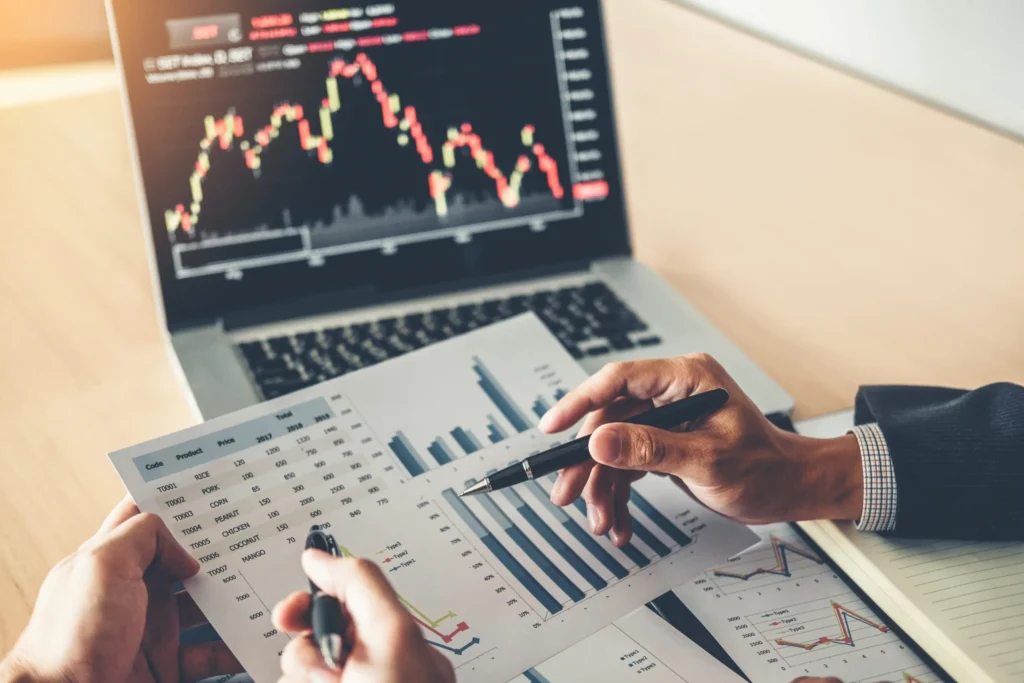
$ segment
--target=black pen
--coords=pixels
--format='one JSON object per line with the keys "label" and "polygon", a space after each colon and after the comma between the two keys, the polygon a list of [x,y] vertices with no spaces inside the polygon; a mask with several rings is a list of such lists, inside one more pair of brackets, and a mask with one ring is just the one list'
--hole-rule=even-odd
{"label": "black pen", "polygon": [[[344,609],[336,598],[324,592],[310,579],[311,596],[310,617],[314,639],[326,664],[335,669],[341,669],[348,652],[348,645],[345,641],[345,636],[348,629],[348,620]],[[340,550],[333,536],[327,533],[318,525],[313,525],[307,537],[305,549],[315,548],[336,557],[341,555]]]}
{"label": "black pen", "polygon": [[[534,479],[538,479],[565,468],[587,461],[590,457],[588,448],[590,436],[585,436],[533,456],[499,471],[463,491],[460,496],[476,495],[500,490]],[[659,407],[624,420],[623,422],[665,429],[669,429],[709,414],[724,406],[730,397],[724,389],[714,389]]]}

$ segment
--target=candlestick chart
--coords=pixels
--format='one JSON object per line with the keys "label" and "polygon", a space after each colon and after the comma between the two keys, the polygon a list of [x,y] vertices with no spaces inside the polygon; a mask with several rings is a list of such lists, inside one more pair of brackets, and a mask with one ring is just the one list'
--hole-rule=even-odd
{"label": "candlestick chart", "polygon": [[165,210],[165,224],[170,235],[196,236],[204,199],[203,185],[212,168],[215,151],[229,152],[236,148],[256,180],[260,177],[265,150],[281,138],[282,127],[294,125],[299,149],[310,153],[311,163],[334,164],[334,116],[342,107],[339,81],[351,81],[359,76],[364,78],[374,99],[381,109],[381,126],[396,131],[395,145],[408,148],[424,166],[423,178],[438,218],[449,216],[448,195],[460,166],[458,152],[466,149],[469,157],[462,172],[480,173],[493,182],[493,191],[503,207],[515,209],[521,202],[524,176],[534,169],[542,175],[552,198],[559,201],[565,197],[558,161],[548,154],[546,146],[535,139],[537,127],[527,122],[518,133],[523,149],[508,174],[499,168],[494,155],[469,121],[447,129],[444,142],[439,145],[444,169],[434,168],[435,144],[428,138],[415,105],[403,105],[399,94],[390,92],[381,80],[376,64],[364,53],[359,53],[351,64],[340,58],[329,62],[324,94],[315,119],[320,131],[315,135],[305,108],[301,103],[284,102],[273,109],[268,122],[246,139],[246,124],[241,115],[231,110],[219,119],[209,114],[203,119],[204,135],[199,143],[199,152],[188,181],[190,200]]}

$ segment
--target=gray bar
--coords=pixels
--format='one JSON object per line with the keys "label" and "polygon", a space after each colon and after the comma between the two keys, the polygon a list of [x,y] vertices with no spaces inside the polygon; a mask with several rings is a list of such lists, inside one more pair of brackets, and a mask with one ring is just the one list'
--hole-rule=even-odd
{"label": "gray bar", "polygon": [[[484,495],[477,497],[480,503],[502,528],[504,530],[514,527],[514,524],[489,496]],[[474,480],[470,480],[465,483],[467,487],[471,486],[477,482]]]}
{"label": "gray bar", "polygon": [[219,459],[336,417],[325,398],[321,397],[301,404],[281,409],[274,412],[217,432],[134,458],[133,461],[144,481],[149,482]]}
{"label": "gray bar", "polygon": [[458,496],[453,489],[447,489],[443,491],[443,497],[470,528],[475,535],[481,539],[491,534],[475,515]]}

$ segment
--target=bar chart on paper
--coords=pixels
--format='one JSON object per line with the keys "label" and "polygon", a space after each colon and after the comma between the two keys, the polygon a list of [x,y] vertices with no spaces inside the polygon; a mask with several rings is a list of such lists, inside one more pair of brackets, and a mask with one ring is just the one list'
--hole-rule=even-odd
{"label": "bar chart on paper", "polygon": [[[687,508],[665,507],[668,513],[662,513],[657,504],[648,500],[652,483],[647,486],[647,495],[637,490],[630,504],[635,530],[642,528],[645,533],[619,549],[606,537],[595,537],[586,528],[586,512],[575,507],[560,508],[550,503],[550,492],[541,482],[535,481],[500,493],[461,499],[455,487],[444,489],[443,499],[470,531],[472,537],[494,554],[504,571],[524,585],[536,610],[547,618],[584,601],[636,572],[670,558],[694,542],[686,529],[698,525],[698,518]],[[476,479],[467,479],[459,484],[472,484]],[[675,492],[656,491],[661,496]]]}
{"label": "bar chart on paper", "polygon": [[[458,338],[438,350],[439,358],[427,367],[406,360],[411,370],[414,365],[417,382],[404,384],[385,394],[366,385],[364,391],[358,375],[353,377],[357,394],[387,400],[360,400],[360,411],[372,423],[409,476],[416,477],[497,444],[507,444],[517,436],[533,431],[541,415],[571,388],[584,380],[587,375],[531,315],[512,324],[525,325],[536,335],[536,345],[531,347],[505,348],[496,344],[499,353],[463,348]],[[404,358],[400,358],[392,363],[400,377]]]}
{"label": "bar chart on paper", "polygon": [[[496,495],[463,500],[456,495],[471,481],[557,441],[535,429],[528,406],[582,380],[583,373],[537,318],[527,315],[111,455],[111,460],[141,509],[158,514],[203,569],[185,585],[241,662],[259,683],[278,680],[280,654],[289,639],[270,622],[270,607],[291,591],[305,588],[299,556],[310,523],[329,529],[348,554],[373,560],[383,569],[430,645],[450,659],[465,683],[508,679],[676,585],[680,576],[694,576],[750,546],[757,538],[743,527],[704,510],[666,480],[640,481],[629,505],[642,531],[625,549],[588,533],[584,513],[574,507],[556,508],[549,501],[548,479]],[[501,436],[488,446],[479,435]]]}

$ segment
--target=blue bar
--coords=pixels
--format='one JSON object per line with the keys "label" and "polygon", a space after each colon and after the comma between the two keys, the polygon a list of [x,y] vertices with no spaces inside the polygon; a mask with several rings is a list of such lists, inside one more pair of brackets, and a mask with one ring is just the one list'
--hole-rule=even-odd
{"label": "blue bar", "polygon": [[548,679],[537,671],[534,667],[522,673],[531,683],[550,683],[549,679]]}
{"label": "blue bar", "polygon": [[451,436],[459,445],[467,455],[481,449],[478,443],[469,431],[457,427],[450,432]]}
{"label": "blue bar", "polygon": [[564,388],[560,388],[556,390],[554,396],[556,401],[560,401],[560,400],[569,393]]}
{"label": "blue bar", "polygon": [[554,614],[562,610],[562,606],[490,532],[484,526],[479,519],[458,496],[453,489],[445,489],[442,496],[480,539],[488,549],[529,592],[547,609],[550,614]]}
{"label": "blue bar", "polygon": [[416,453],[413,446],[405,436],[403,432],[399,431],[389,443],[389,446],[405,467],[411,476],[416,477],[428,470],[425,464]]}
{"label": "blue bar", "polygon": [[532,407],[535,413],[538,417],[542,417],[550,408],[550,407],[543,397],[538,396],[534,403]]}
{"label": "blue bar", "polygon": [[513,489],[504,489],[503,493],[521,515],[555,551],[589,583],[597,590],[602,590],[607,587],[607,582],[600,577],[573,549],[565,543],[523,499]]}
{"label": "blue bar", "polygon": [[665,557],[671,554],[671,550],[646,527],[634,518],[632,524],[633,530],[636,536],[653,550],[660,556]]}
{"label": "blue bar", "polygon": [[466,434],[470,441],[474,445],[477,451],[483,448],[483,447],[480,441],[472,431],[466,429]]}
{"label": "blue bar", "polygon": [[539,402],[535,401],[532,406],[532,409],[537,416],[542,418],[546,411],[543,405]]}
{"label": "blue bar", "polygon": [[504,439],[497,431],[494,427],[494,425],[489,425],[489,433],[488,435],[491,442],[495,444],[500,442]]}
{"label": "blue bar", "polygon": [[526,418],[515,405],[511,398],[479,358],[474,357],[474,369],[480,378],[479,385],[517,431],[521,433],[526,431],[531,427]]}
{"label": "blue bar", "polygon": [[591,553],[594,557],[618,579],[622,579],[628,576],[628,570],[600,545],[590,533],[584,529],[570,517],[559,507],[552,503],[548,494],[536,481],[531,481],[526,484],[527,487],[555,517],[572,536]]}
{"label": "blue bar", "polygon": [[691,543],[691,538],[672,522],[639,493],[634,488],[631,492],[630,500],[653,522],[660,528],[675,542],[681,547],[685,547]]}
{"label": "blue bar", "polygon": [[[619,549],[635,564],[641,568],[646,567],[650,562],[642,552],[631,543],[629,543]],[[573,504],[580,513],[586,516],[586,503],[581,499],[577,499]],[[638,526],[634,523],[634,529]],[[605,538],[609,537],[606,533]]]}
{"label": "blue bar", "polygon": [[[575,602],[579,602],[585,598],[585,593],[574,584],[505,514],[489,496],[479,496],[479,502],[487,512],[533,562],[571,599]],[[471,480],[466,483],[466,487],[474,485],[476,480]]]}
{"label": "blue bar", "polygon": [[451,462],[454,458],[443,442],[439,438],[432,442],[427,451],[435,458],[439,465],[445,465]]}
{"label": "blue bar", "polygon": [[508,438],[508,434],[505,430],[492,414],[488,414],[488,418],[491,426],[496,434],[502,439]]}

